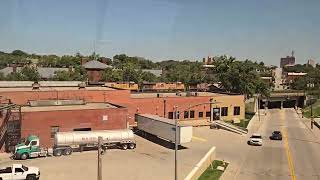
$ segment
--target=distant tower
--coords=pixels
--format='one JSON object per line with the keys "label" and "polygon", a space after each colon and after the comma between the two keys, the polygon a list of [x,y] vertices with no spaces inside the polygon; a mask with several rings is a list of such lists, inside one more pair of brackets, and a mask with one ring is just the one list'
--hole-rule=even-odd
{"label": "distant tower", "polygon": [[295,57],[294,56],[295,51],[293,50],[292,49],[291,56],[291,57]]}

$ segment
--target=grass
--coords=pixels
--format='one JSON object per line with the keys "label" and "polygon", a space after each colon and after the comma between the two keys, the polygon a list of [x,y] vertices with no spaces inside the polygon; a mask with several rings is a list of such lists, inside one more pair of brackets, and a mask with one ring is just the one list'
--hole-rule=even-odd
{"label": "grass", "polygon": [[[313,115],[315,117],[316,117],[320,116],[320,100],[318,99],[313,105],[312,103]],[[311,117],[311,105],[308,106],[304,108],[303,109],[303,116],[309,118]]]}
{"label": "grass", "polygon": [[213,166],[209,166],[203,173],[199,178],[198,180],[218,180],[223,173],[224,171],[217,170],[218,165],[219,166],[222,166],[226,168],[228,165],[228,163],[225,163],[223,166],[223,161],[218,160],[214,160],[211,165]]}

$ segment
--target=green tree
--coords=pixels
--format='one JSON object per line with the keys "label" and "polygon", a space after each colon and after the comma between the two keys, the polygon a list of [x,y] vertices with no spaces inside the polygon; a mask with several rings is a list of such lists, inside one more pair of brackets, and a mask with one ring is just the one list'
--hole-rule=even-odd
{"label": "green tree", "polygon": [[158,78],[154,74],[150,72],[145,71],[141,73],[141,77],[142,81],[153,82],[157,82],[158,80]]}
{"label": "green tree", "polygon": [[2,81],[6,80],[6,79],[5,75],[1,72],[0,73],[0,80]]}
{"label": "green tree", "polygon": [[11,73],[6,76],[6,80],[9,81],[23,81],[24,79],[21,73],[19,72],[13,72]]}
{"label": "green tree", "polygon": [[30,81],[39,81],[40,79],[40,75],[35,67],[30,67],[26,66],[21,69],[21,73],[23,78],[23,80]]}
{"label": "green tree", "polygon": [[236,61],[236,59],[232,57],[222,56],[216,60],[214,64],[216,67],[214,70],[217,75],[217,78],[223,88],[231,92],[244,94],[248,96],[251,96],[256,93],[259,93],[265,96],[269,95],[270,88],[268,84],[264,83],[260,77],[258,71],[260,71],[263,65],[248,60],[244,61]]}
{"label": "green tree", "polygon": [[19,50],[14,50],[14,52],[13,50],[11,54],[15,56],[22,56],[26,57],[29,55],[23,51]]}
{"label": "green tree", "polygon": [[123,70],[123,78],[121,78],[125,81],[130,82],[128,81],[133,81],[137,83],[141,82],[141,70],[137,70],[134,64],[130,63],[126,63],[125,65],[124,63]]}
{"label": "green tree", "polygon": [[202,71],[202,64],[197,62],[184,61],[180,63],[177,63],[179,64],[173,63],[171,64],[166,66],[167,72],[166,71],[165,76],[163,79],[168,82],[181,82],[185,84],[187,90],[191,84],[197,84],[205,81],[205,75]]}

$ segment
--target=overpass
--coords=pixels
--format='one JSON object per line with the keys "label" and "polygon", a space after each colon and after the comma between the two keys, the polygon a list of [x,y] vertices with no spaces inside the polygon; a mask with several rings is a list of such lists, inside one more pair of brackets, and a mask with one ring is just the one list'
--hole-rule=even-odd
{"label": "overpass", "polygon": [[271,92],[270,96],[266,98],[261,98],[260,101],[260,108],[284,108],[303,107],[306,103],[306,101],[307,97],[305,92],[303,91],[283,90],[281,91],[275,91]]}

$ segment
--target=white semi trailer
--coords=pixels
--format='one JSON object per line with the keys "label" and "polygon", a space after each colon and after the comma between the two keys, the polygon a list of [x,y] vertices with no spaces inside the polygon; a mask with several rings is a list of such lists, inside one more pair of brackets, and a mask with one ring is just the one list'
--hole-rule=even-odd
{"label": "white semi trailer", "polygon": [[[156,136],[162,139],[164,139],[174,143],[175,141],[175,120],[166,118],[160,117],[156,115],[148,114],[136,114],[135,118],[137,122],[137,127],[138,129],[148,133]],[[187,143],[191,141],[192,137],[192,126],[186,126],[178,124],[177,133],[177,143],[180,144]]]}
{"label": "white semi trailer", "polygon": [[40,157],[53,155],[56,156],[66,155],[70,155],[75,148],[82,150],[84,146],[85,147],[97,147],[98,143],[98,137],[102,136],[102,143],[104,148],[115,145],[125,150],[128,149],[135,149],[136,145],[133,132],[132,130],[125,129],[123,130],[110,130],[88,131],[83,131],[61,132],[57,132],[55,135],[53,148],[41,148],[39,144],[40,144],[40,139],[36,136],[32,135],[28,137],[26,142],[21,144],[16,145],[14,155],[15,159],[26,159],[32,157]]}

